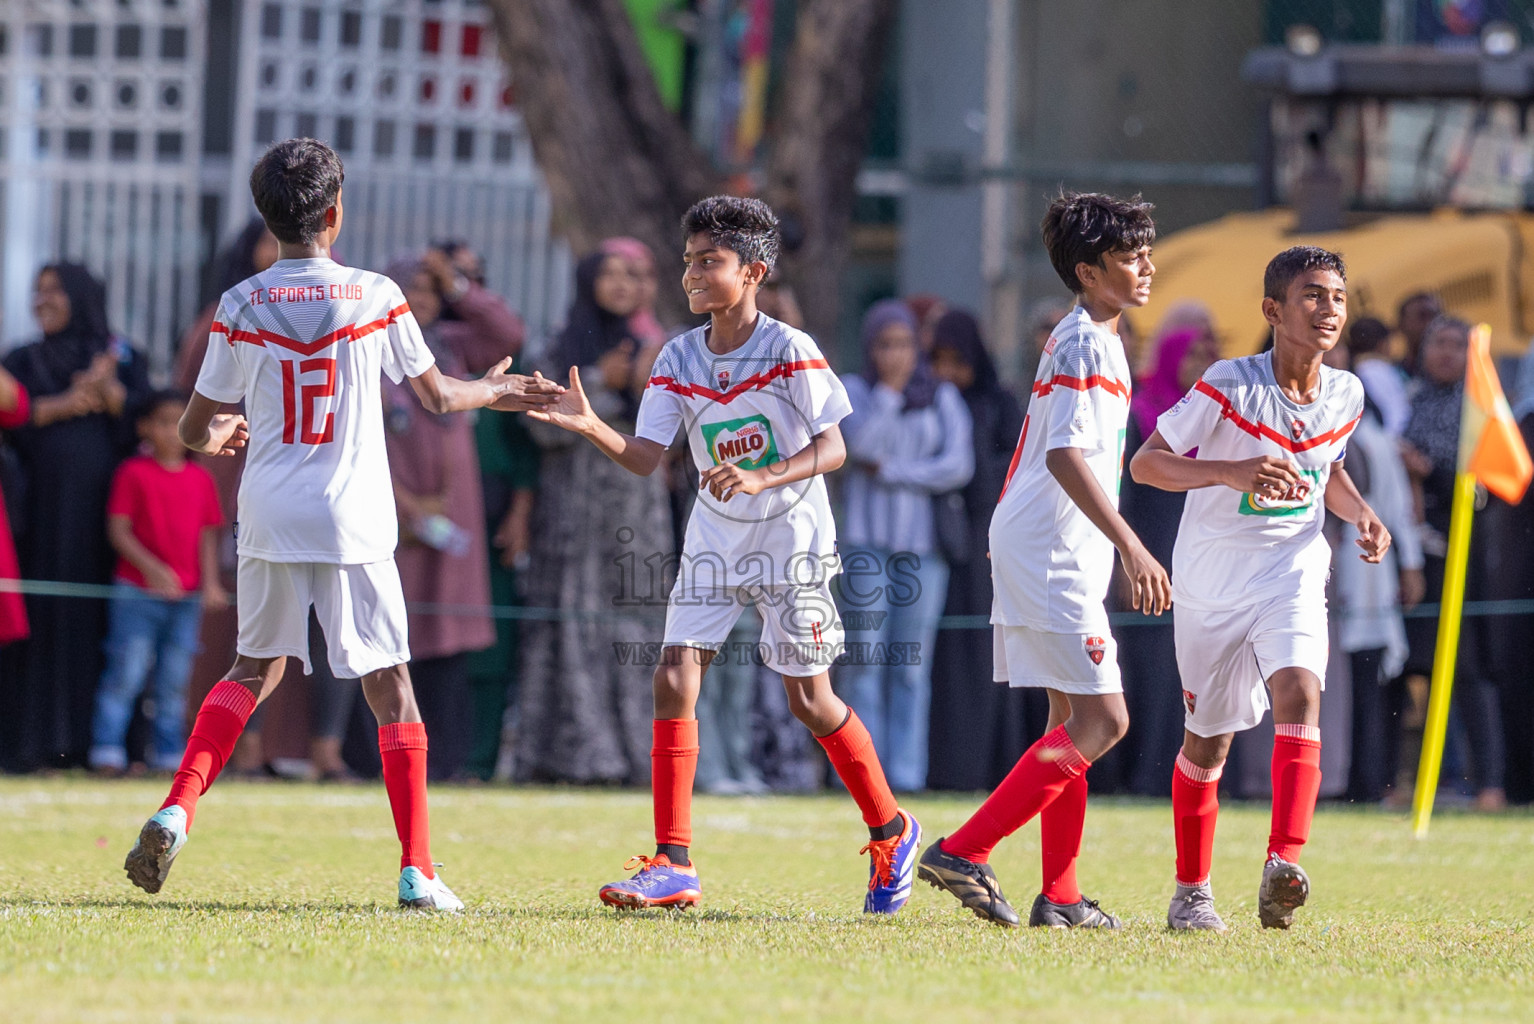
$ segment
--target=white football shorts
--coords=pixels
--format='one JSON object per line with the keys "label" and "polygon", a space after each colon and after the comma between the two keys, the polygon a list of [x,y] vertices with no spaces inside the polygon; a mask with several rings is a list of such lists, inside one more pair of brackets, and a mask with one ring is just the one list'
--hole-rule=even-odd
{"label": "white football shorts", "polygon": [[1115,638],[1106,630],[1090,633],[1052,633],[1021,626],[993,625],[994,682],[1008,682],[1013,687],[1044,687],[1068,694],[1093,695],[1123,692]]}
{"label": "white football shorts", "polygon": [[845,648],[845,637],[828,578],[801,586],[781,584],[734,587],[701,586],[690,588],[679,578],[668,600],[663,646],[682,646],[718,652],[722,648],[746,604],[754,604],[764,623],[759,648],[764,663],[772,670],[788,677],[814,676],[826,670]]}
{"label": "white football shorts", "polygon": [[1329,649],[1327,613],[1324,594],[1307,594],[1279,598],[1230,609],[1210,610],[1190,608],[1185,603],[1174,603],[1176,655],[1183,688],[1186,729],[1198,736],[1211,737],[1249,729],[1259,724],[1270,705],[1266,682],[1279,669],[1295,667],[1315,673],[1324,690]]}
{"label": "white football shorts", "polygon": [[312,673],[308,640],[309,607],[312,603],[326,638],[330,668],[339,678],[356,678],[409,661],[406,607],[394,559],[364,564],[287,563],[240,557],[237,570],[238,654],[251,658],[294,657],[301,659],[306,673]]}

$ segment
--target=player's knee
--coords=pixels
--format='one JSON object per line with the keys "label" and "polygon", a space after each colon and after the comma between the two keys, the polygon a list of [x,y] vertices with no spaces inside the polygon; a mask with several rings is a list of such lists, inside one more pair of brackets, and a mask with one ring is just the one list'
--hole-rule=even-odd
{"label": "player's knee", "polygon": [[679,660],[668,662],[663,660],[656,668],[652,680],[655,714],[657,718],[689,717],[695,702],[698,684],[696,668]]}
{"label": "player's knee", "polygon": [[1104,738],[1110,745],[1115,744],[1124,738],[1128,731],[1130,722],[1127,707],[1122,705],[1107,707],[1103,716],[1102,727]]}

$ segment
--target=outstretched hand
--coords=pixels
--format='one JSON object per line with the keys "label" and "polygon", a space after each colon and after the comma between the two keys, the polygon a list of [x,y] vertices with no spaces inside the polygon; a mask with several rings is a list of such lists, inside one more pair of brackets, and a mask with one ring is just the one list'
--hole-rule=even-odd
{"label": "outstretched hand", "polygon": [[249,437],[249,423],[242,414],[233,413],[215,414],[209,424],[207,438],[203,446],[193,449],[209,456],[234,456],[247,445]]}
{"label": "outstretched hand", "polygon": [[486,373],[483,380],[500,392],[500,396],[489,407],[499,411],[528,411],[545,407],[555,402],[565,389],[556,382],[543,378],[540,373],[530,377],[525,375],[507,373],[513,360],[509,357],[503,359]]}
{"label": "outstretched hand", "polygon": [[572,366],[569,372],[569,387],[564,388],[542,377],[541,373],[535,373],[536,379],[560,388],[560,392],[554,400],[527,412],[530,418],[557,426],[576,433],[584,433],[600,422],[594,413],[582,386],[578,367]]}
{"label": "outstretched hand", "polygon": [[1362,549],[1359,559],[1372,564],[1379,564],[1391,545],[1392,539],[1388,530],[1371,509],[1366,508],[1355,523],[1359,536],[1355,543]]}

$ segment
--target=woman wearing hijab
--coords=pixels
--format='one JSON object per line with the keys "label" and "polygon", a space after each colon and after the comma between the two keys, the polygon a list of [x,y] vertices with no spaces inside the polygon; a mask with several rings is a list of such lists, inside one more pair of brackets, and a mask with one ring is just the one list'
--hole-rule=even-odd
{"label": "woman wearing hijab", "polygon": [[993,789],[1043,730],[1049,709],[1042,692],[992,683],[989,617],[993,598],[988,551],[990,523],[1022,425],[1023,415],[1018,399],[1002,385],[973,315],[957,309],[943,314],[933,326],[932,366],[936,376],[958,388],[973,422],[974,477],[962,489],[936,497],[940,542],[950,530],[955,536],[943,544],[950,571],[944,617],[971,617],[982,624],[974,628],[942,630],[938,635],[934,657],[928,788],[968,791]]}
{"label": "woman wearing hijab", "polygon": [[[277,258],[277,241],[260,217],[253,218],[215,259],[210,269],[211,290],[198,317],[181,336],[173,372],[173,386],[189,395],[195,390],[221,295],[242,281],[269,268]],[[235,657],[237,611],[233,606],[204,612],[200,636],[201,650],[194,663],[188,697],[195,708]],[[234,525],[237,519],[237,496],[247,453],[242,447],[233,457],[189,456],[213,476],[223,517],[222,540],[218,551],[222,586],[231,594],[235,592],[236,560]],[[262,736],[267,712],[281,715],[298,687],[283,687],[276,697],[275,711],[271,701],[261,703],[253,713],[231,759],[228,771],[233,774],[247,776],[266,774]],[[321,774],[343,774],[331,765],[321,765]],[[323,657],[315,663],[317,672],[328,673]],[[318,625],[311,626],[312,640],[318,638]]]}
{"label": "woman wearing hijab", "polygon": [[[462,770],[472,737],[468,655],[496,642],[489,613],[469,611],[490,605],[489,568],[481,481],[472,418],[464,413],[433,415],[420,406],[407,382],[383,384],[385,436],[402,539],[395,556],[406,601],[418,605],[456,605],[465,610],[451,613],[410,612],[410,667],[422,716],[434,739],[429,773],[434,781],[452,778]],[[388,267],[387,276],[399,283],[438,366],[449,376],[466,377],[492,353],[514,356],[520,346],[520,324],[491,296],[473,293],[476,287],[459,276],[443,253],[433,250],[426,259],[402,260]],[[450,303],[456,315],[451,321],[441,316]]]}
{"label": "woman wearing hijab", "polygon": [[607,238],[600,244],[600,251],[605,254],[618,256],[626,261],[638,291],[636,311],[629,316],[627,325],[630,334],[642,347],[661,347],[668,339],[668,333],[657,318],[655,308],[658,291],[657,267],[653,253],[649,247],[638,239],[626,236]]}
{"label": "woman wearing hijab", "polygon": [[946,600],[949,569],[937,536],[933,496],[958,489],[970,481],[975,468],[971,417],[956,387],[936,377],[919,345],[917,319],[904,302],[892,299],[873,304],[861,325],[866,364],[862,375],[844,379],[853,412],[841,423],[849,461],[843,480],[843,574],[837,579],[849,653],[839,675],[838,690],[866,724],[884,761],[890,786],[897,791],[920,791],[927,786],[932,661],[938,622]]}
{"label": "woman wearing hijab", "polygon": [[[1421,520],[1427,527],[1423,541],[1426,594],[1441,595],[1446,567],[1445,549],[1452,509],[1470,328],[1466,321],[1441,313],[1422,332],[1416,367],[1419,385],[1412,399],[1412,413],[1401,438],[1403,459],[1415,487],[1420,489]],[[1462,625],[1453,701],[1464,734],[1459,740],[1461,759],[1475,793],[1477,810],[1501,810],[1506,804],[1505,782],[1506,750],[1500,694],[1496,682],[1497,667],[1490,663],[1494,619],[1467,616]],[[1439,620],[1415,617],[1407,621],[1409,652],[1407,674],[1431,675]],[[1466,581],[1466,600],[1485,600],[1488,589],[1488,538],[1484,512],[1476,514]]]}
{"label": "woman wearing hijab", "polygon": [[[661,476],[635,477],[575,435],[545,424],[528,424],[542,450],[540,485],[533,512],[526,604],[560,611],[558,620],[524,622],[517,736],[514,747],[515,776],[519,781],[640,784],[649,781],[652,709],[650,678],[653,668],[641,654],[660,629],[671,580],[675,551],[668,494]],[[542,364],[544,374],[562,379],[576,365],[595,413],[621,430],[632,431],[648,369],[635,364],[641,347],[629,324],[642,298],[626,259],[600,250],[577,264],[575,297],[565,325]]]}
{"label": "woman wearing hijab", "polygon": [[[1126,699],[1136,727],[1109,756],[1111,768],[1105,775],[1117,778],[1118,786],[1142,795],[1165,796],[1166,782],[1183,739],[1183,712],[1171,621],[1168,617],[1163,624],[1138,624],[1119,633]],[[1208,321],[1199,318],[1200,307],[1175,306],[1168,319],[1181,311],[1190,325],[1167,328],[1165,320],[1148,354],[1149,368],[1135,383],[1125,442],[1125,466],[1147,437],[1155,432],[1157,418],[1184,397],[1219,355]],[[1121,485],[1119,510],[1155,558],[1169,565],[1183,509],[1184,495],[1135,483],[1126,468]],[[1127,596],[1116,587],[1109,599],[1114,611],[1130,611]]]}
{"label": "woman wearing hijab", "polygon": [[[3,364],[32,399],[29,421],[9,434],[25,480],[20,522],[14,523],[22,578],[97,585],[110,582],[114,558],[105,530],[107,496],[116,466],[134,448],[134,415],[150,392],[145,358],[109,330],[104,286],[79,264],[59,263],[42,268],[35,285],[34,312],[44,337],[7,354]],[[6,767],[24,769],[82,763],[89,746],[95,687],[101,673],[106,622],[105,602],[62,597],[29,597],[30,640],[7,648],[0,723]]]}

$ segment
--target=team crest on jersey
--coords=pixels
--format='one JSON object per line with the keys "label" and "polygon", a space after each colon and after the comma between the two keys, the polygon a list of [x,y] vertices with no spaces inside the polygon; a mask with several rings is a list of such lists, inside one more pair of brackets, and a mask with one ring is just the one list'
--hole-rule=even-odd
{"label": "team crest on jersey", "polygon": [[717,370],[716,378],[718,391],[722,393],[729,390],[731,383],[731,373],[729,368]]}
{"label": "team crest on jersey", "polygon": [[1190,715],[1195,713],[1196,705],[1196,695],[1188,690],[1184,689],[1182,693],[1185,705]]}
{"label": "team crest on jersey", "polygon": [[1100,665],[1105,657],[1107,646],[1103,638],[1098,636],[1089,636],[1085,638],[1084,644],[1087,655],[1094,665]]}
{"label": "team crest on jersey", "polygon": [[1291,424],[1291,433],[1295,441],[1299,440],[1303,437],[1305,430],[1305,426],[1304,422],[1298,419],[1294,419]]}

